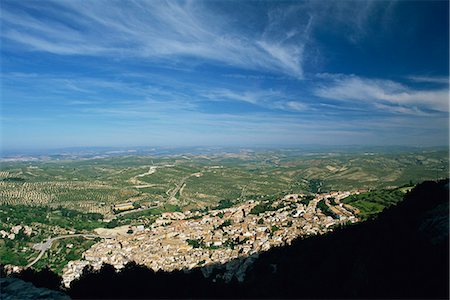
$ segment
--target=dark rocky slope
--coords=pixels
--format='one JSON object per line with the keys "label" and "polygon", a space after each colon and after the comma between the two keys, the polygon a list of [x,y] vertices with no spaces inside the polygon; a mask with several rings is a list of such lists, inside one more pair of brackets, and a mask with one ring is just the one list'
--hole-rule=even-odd
{"label": "dark rocky slope", "polygon": [[45,288],[39,288],[35,287],[32,283],[24,281],[20,279],[14,278],[0,278],[0,299],[5,300],[22,300],[43,299],[66,300],[70,300],[69,296],[59,291],[56,291]]}

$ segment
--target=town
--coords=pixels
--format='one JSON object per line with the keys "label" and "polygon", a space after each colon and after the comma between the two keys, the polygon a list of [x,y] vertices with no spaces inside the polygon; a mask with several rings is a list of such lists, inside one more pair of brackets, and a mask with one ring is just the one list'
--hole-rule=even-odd
{"label": "town", "polygon": [[352,192],[335,192],[310,196],[299,194],[287,195],[281,199],[268,203],[252,200],[236,206],[204,213],[193,211],[163,213],[153,224],[146,228],[142,225],[109,230],[104,228],[97,231],[105,238],[84,252],[82,260],[70,261],[63,271],[63,283],[68,287],[72,281],[80,276],[84,267],[90,265],[97,270],[104,264],[111,264],[118,270],[131,261],[148,266],[155,271],[187,270],[200,266],[205,276],[209,276],[217,264],[221,265],[234,261],[221,276],[223,280],[228,281],[234,277],[241,282],[245,276],[245,271],[255,257],[260,253],[274,247],[290,244],[294,239],[304,236],[322,234],[332,230],[335,225],[357,222],[357,209],[347,204],[342,204],[340,200],[352,194],[358,194],[360,190]]}

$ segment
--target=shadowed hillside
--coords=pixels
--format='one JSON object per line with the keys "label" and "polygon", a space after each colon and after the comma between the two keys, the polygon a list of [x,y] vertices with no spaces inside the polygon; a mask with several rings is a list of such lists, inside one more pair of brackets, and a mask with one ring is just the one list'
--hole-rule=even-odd
{"label": "shadowed hillside", "polygon": [[325,236],[312,238],[296,242],[292,247],[279,248],[261,256],[255,265],[246,285],[252,289],[251,296],[262,297],[313,297],[398,298],[444,298],[448,297],[448,188],[448,180],[439,183],[427,182],[419,185],[396,206],[384,212],[375,220],[348,227]]}
{"label": "shadowed hillside", "polygon": [[[407,194],[404,201],[380,214],[377,219],[337,230],[329,234],[296,241],[291,246],[276,248],[260,255],[247,274],[245,282],[241,283],[233,281],[228,284],[215,280],[204,278],[199,268],[188,273],[181,271],[169,273],[152,271],[143,266],[130,264],[117,273],[112,266],[105,266],[99,271],[86,270],[81,279],[74,281],[68,293],[73,298],[270,298],[448,298],[448,253],[449,247],[448,232],[448,180],[437,182],[424,182]],[[27,273],[27,280],[45,282],[40,278],[34,279]]]}

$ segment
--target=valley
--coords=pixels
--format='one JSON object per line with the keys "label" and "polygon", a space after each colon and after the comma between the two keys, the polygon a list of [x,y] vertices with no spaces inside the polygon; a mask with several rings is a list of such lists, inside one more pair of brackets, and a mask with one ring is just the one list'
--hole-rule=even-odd
{"label": "valley", "polygon": [[[325,233],[339,226],[373,218],[385,208],[397,204],[417,182],[447,177],[448,171],[448,151],[429,149],[420,151],[376,153],[372,152],[307,152],[290,149],[273,151],[240,150],[235,152],[195,153],[149,156],[124,156],[65,160],[53,159],[37,159],[29,161],[2,161],[0,203],[1,264],[20,268],[31,265],[38,269],[47,266],[63,276],[67,285],[79,275],[83,267],[88,264],[99,268],[102,263],[110,263],[119,268],[130,261],[140,262],[156,270],[172,270],[211,265],[240,257],[245,266],[245,259],[273,247],[289,244],[293,239]],[[227,276],[239,276],[240,263]],[[119,233],[105,238],[104,233],[113,229]],[[154,253],[146,248],[160,249]]]}

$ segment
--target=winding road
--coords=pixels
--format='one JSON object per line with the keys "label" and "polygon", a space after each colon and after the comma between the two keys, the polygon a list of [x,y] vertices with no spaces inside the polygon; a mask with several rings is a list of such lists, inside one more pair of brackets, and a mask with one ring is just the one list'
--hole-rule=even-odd
{"label": "winding road", "polygon": [[28,268],[32,266],[36,263],[36,262],[40,260],[45,253],[51,246],[54,241],[67,238],[79,237],[90,238],[98,238],[96,237],[103,238],[111,238],[93,234],[73,234],[71,235],[63,235],[51,238],[49,238],[43,242],[33,245],[34,250],[40,250],[40,252],[38,256],[30,263],[25,267]]}

